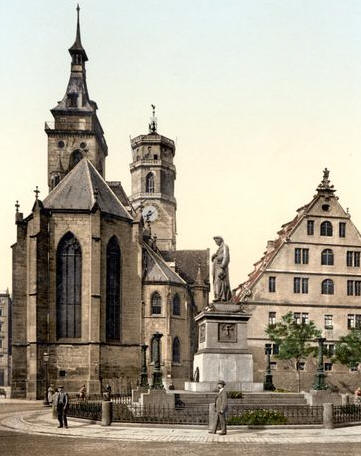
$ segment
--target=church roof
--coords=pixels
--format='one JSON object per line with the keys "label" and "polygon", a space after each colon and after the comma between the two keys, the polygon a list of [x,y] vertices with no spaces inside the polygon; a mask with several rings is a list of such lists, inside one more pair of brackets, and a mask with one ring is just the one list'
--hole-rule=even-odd
{"label": "church roof", "polygon": [[173,252],[169,251],[167,252],[162,252],[163,257],[168,261],[174,261],[176,266],[177,273],[189,284],[194,284],[198,282],[199,278],[198,274],[200,270],[201,285],[209,285],[209,248],[204,250],[178,250]]}
{"label": "church roof", "polygon": [[185,286],[186,282],[175,272],[169,267],[161,256],[155,252],[145,243],[143,244],[144,254],[143,260],[144,274],[143,279],[147,282],[154,282],[173,283]]}
{"label": "church roof", "polygon": [[131,216],[90,161],[84,157],[61,181],[49,194],[43,202],[44,208],[48,209],[69,210],[92,210],[96,204],[102,212],[132,220]]}

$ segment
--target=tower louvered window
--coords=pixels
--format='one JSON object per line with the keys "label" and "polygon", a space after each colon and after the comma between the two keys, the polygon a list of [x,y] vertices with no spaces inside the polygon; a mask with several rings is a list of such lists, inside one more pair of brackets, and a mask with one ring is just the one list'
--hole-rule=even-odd
{"label": "tower louvered window", "polygon": [[120,340],[121,312],[121,254],[118,242],[115,236],[113,236],[108,243],[107,250],[107,260],[106,283],[106,333],[107,339],[116,340]]}
{"label": "tower louvered window", "polygon": [[57,253],[56,286],[57,327],[57,338],[81,338],[81,306],[82,256],[80,244],[73,234],[69,232],[63,237],[58,246]]}

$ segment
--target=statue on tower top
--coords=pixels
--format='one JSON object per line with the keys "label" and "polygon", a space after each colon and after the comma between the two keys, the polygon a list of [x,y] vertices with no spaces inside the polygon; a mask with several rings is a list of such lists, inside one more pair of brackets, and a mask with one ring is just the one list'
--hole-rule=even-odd
{"label": "statue on tower top", "polygon": [[153,104],[151,105],[152,109],[152,117],[150,118],[149,129],[149,133],[152,134],[156,134],[157,132],[157,119],[155,115],[155,105]]}

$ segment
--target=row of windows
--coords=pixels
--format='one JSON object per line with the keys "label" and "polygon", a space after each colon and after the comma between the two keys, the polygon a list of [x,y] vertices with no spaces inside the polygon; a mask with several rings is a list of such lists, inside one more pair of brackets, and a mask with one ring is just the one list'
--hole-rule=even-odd
{"label": "row of windows", "polygon": [[[57,249],[56,288],[57,338],[81,338],[81,309],[82,287],[82,254],[80,244],[76,238],[72,233],[68,232],[60,241]],[[107,339],[120,340],[121,313],[121,254],[118,242],[114,235],[108,243],[106,253],[106,335]]]}
{"label": "row of windows", "polygon": [[[347,329],[361,329],[361,314],[347,314]],[[295,322],[299,324],[303,323],[306,324],[309,322],[309,313],[305,312],[294,312],[293,314]],[[327,330],[333,329],[333,314],[324,314],[324,329],[329,329]],[[276,325],[276,311],[271,311],[268,315],[268,325]]]}
{"label": "row of windows", "polygon": [[[181,361],[181,344],[179,339],[176,335],[174,338],[172,342],[172,362],[175,363],[180,363]],[[154,336],[151,340],[150,345],[150,356],[151,362],[154,362],[154,356],[155,350],[154,348],[155,340]],[[161,355],[162,351],[161,346],[162,343],[160,339],[159,344],[159,354],[161,360]]]}
{"label": "row of windows", "polygon": [[[162,302],[160,294],[157,291],[152,294],[151,299],[151,311],[152,315],[160,315],[162,312]],[[173,298],[172,303],[172,311],[173,315],[178,316],[182,315],[181,314],[181,303],[179,295],[176,293]]]}
{"label": "row of windows", "polygon": [[[301,277],[293,277],[293,292],[298,294],[299,293],[308,294],[309,290],[309,279]],[[361,280],[347,280],[346,292],[348,296],[361,296]],[[326,279],[321,282],[321,294],[329,295],[333,295],[335,291],[334,282],[330,279]],[[268,283],[268,290],[272,293],[276,292],[276,276],[270,276]]]}
{"label": "row of windows", "polygon": [[[63,237],[58,246],[57,253],[56,292],[57,320],[57,338],[81,338],[81,300],[82,278],[82,254],[80,244],[73,234],[69,232]],[[106,253],[106,339],[111,340],[121,340],[121,278],[122,274],[121,267],[121,253],[117,239],[114,235],[108,243]],[[161,314],[162,310],[161,296],[158,292],[154,292],[151,298],[151,314]],[[179,295],[175,293],[172,303],[172,309],[173,315],[181,315],[181,303]]]}
{"label": "row of windows", "polygon": [[[325,221],[320,224],[320,235],[323,236],[333,236],[333,226],[331,222],[329,221]],[[346,223],[344,222],[339,222],[339,237],[345,238],[346,234]],[[307,223],[307,234],[310,235],[314,235],[314,221],[312,220],[308,220]]]}
{"label": "row of windows", "polygon": [[[309,249],[305,248],[295,248],[294,257],[295,264],[309,264]],[[360,251],[346,251],[346,265],[349,267],[360,267]],[[334,254],[332,249],[324,249],[321,253],[321,265],[334,265]]]}

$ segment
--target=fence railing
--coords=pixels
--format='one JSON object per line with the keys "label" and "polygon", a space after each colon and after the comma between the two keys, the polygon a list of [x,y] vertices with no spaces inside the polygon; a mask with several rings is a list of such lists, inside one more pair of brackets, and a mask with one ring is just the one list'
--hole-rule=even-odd
{"label": "fence railing", "polygon": [[333,421],[335,425],[340,424],[350,423],[357,422],[361,422],[361,405],[350,404],[352,405],[333,406]]}
{"label": "fence railing", "polygon": [[71,401],[70,399],[68,409],[67,415],[71,417],[80,418],[98,421],[102,420],[102,403],[99,401],[90,401],[86,400],[80,401]]}
{"label": "fence railing", "polygon": [[189,407],[178,409],[155,406],[149,406],[129,405],[118,403],[112,405],[112,422],[119,422],[149,423],[162,424],[186,424],[191,425],[208,424],[209,417],[208,406],[204,407]]}
{"label": "fence railing", "polygon": [[[325,404],[321,406],[293,405],[275,406],[254,406],[230,405],[227,414],[228,425],[263,425],[267,424],[304,425],[322,425],[326,427],[341,426],[361,421],[361,405],[354,405],[332,406],[332,404]],[[179,408],[153,406],[141,406],[132,402],[129,396],[118,395],[109,402],[109,422],[166,424],[191,425],[208,425],[213,413],[209,405],[187,406]],[[105,417],[102,417],[102,400],[76,400],[72,399],[69,401],[68,416],[73,417],[100,421]],[[271,420],[267,420],[270,416]]]}

